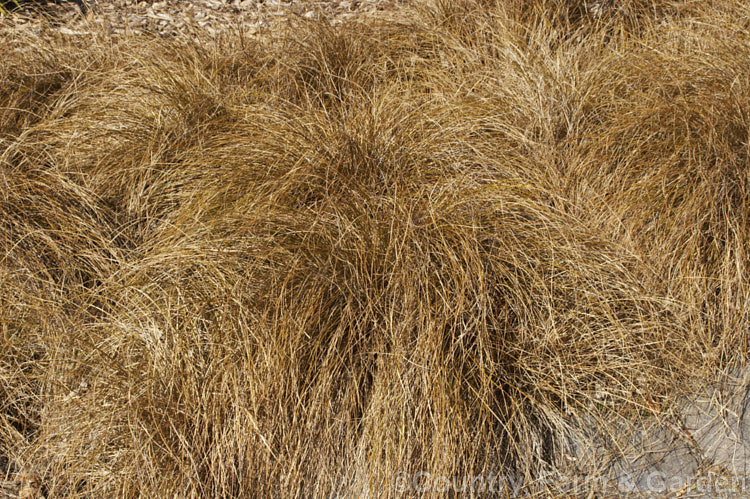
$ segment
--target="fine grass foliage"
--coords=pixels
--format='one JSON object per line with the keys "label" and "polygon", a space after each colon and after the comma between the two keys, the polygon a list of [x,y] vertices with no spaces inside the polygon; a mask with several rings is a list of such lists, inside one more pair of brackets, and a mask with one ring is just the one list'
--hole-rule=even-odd
{"label": "fine grass foliage", "polygon": [[63,35],[53,29],[0,34],[0,341],[0,457],[39,476],[48,497],[180,497],[397,495],[393,480],[398,474],[467,477],[504,473],[530,484],[544,473],[563,470],[575,436],[593,425],[614,457],[624,431],[644,418],[665,414],[681,397],[718,370],[745,362],[750,328],[750,169],[747,164],[750,135],[750,11],[745,2],[631,1],[593,2],[442,0],[405,9],[398,17],[354,20],[332,27],[324,21],[304,21],[259,40],[240,33],[167,39],[149,35]]}

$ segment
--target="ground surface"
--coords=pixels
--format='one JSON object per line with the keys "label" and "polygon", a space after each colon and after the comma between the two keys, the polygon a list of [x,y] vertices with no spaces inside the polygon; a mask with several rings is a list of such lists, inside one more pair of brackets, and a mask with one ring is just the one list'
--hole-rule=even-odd
{"label": "ground surface", "polygon": [[[334,25],[354,16],[371,15],[378,12],[394,12],[405,0],[236,0],[232,1],[206,0],[164,0],[160,1],[114,0],[97,0],[87,13],[83,13],[73,1],[47,5],[44,10],[63,33],[82,34],[88,32],[92,26],[102,27],[116,34],[128,32],[136,34],[146,31],[156,32],[166,36],[186,34],[195,29],[202,29],[213,35],[232,29],[239,29],[248,34],[261,34],[281,24],[302,18],[326,18]],[[17,14],[3,20],[4,29],[25,29],[39,25],[39,15]]]}

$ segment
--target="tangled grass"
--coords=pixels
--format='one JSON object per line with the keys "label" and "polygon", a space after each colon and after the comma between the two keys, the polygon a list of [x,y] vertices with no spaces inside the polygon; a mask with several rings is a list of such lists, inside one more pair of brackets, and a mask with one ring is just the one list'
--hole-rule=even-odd
{"label": "tangled grass", "polygon": [[65,36],[54,31],[0,36],[0,325],[0,452],[10,468],[34,470],[50,497],[222,497],[255,495],[396,494],[389,485],[397,472],[469,477],[501,472],[532,480],[545,470],[561,469],[573,434],[594,423],[615,441],[623,424],[663,413],[681,395],[721,367],[745,362],[750,328],[750,64],[750,7],[745,1],[621,1],[592,15],[587,2],[441,0],[391,19],[355,21],[336,27],[313,21],[260,41],[238,33],[211,39],[91,36]]}

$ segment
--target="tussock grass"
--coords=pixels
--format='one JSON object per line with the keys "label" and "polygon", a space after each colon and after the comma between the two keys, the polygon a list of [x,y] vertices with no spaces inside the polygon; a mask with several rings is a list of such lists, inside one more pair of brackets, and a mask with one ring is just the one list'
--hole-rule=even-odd
{"label": "tussock grass", "polygon": [[212,40],[62,36],[52,31],[0,37],[0,287],[0,455],[40,476],[49,497],[319,495],[336,492],[389,495],[396,472],[466,477],[505,472],[530,482],[542,472],[562,468],[573,437],[588,425],[597,425],[615,453],[624,426],[668,411],[675,399],[720,368],[745,362],[749,327],[750,170],[748,164],[750,91],[748,6],[740,1],[690,2],[623,1],[598,14],[574,1],[490,2],[443,0],[404,13],[399,19],[352,22],[334,28],[313,21],[262,41],[235,34]]}

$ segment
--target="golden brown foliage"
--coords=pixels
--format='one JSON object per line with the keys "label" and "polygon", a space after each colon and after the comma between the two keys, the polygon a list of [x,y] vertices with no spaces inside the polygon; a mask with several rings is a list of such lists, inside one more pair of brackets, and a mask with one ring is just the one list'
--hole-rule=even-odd
{"label": "golden brown foliage", "polygon": [[41,475],[47,495],[69,497],[319,495],[336,492],[387,495],[397,471],[459,477],[504,472],[530,478],[557,466],[583,420],[614,432],[614,426],[664,409],[703,374],[745,359],[750,328],[750,168],[747,161],[750,133],[750,9],[744,1],[623,1],[603,14],[592,15],[583,2],[442,0],[390,21],[372,20],[335,27],[314,21],[259,42],[238,34],[213,40],[62,36],[53,30],[0,39],[0,313],[0,453]]}

